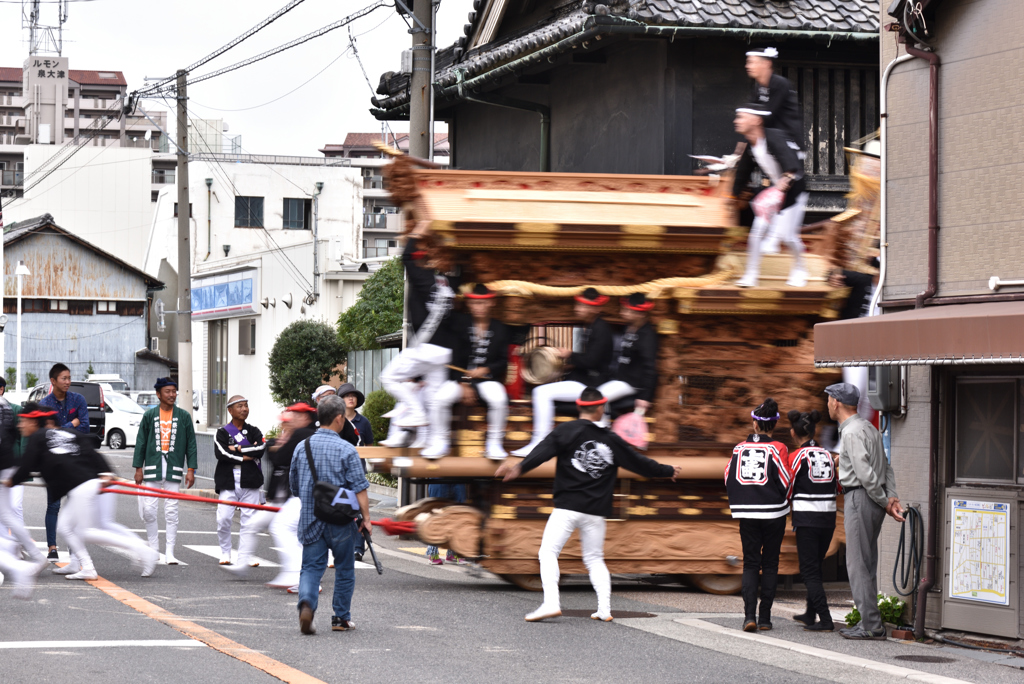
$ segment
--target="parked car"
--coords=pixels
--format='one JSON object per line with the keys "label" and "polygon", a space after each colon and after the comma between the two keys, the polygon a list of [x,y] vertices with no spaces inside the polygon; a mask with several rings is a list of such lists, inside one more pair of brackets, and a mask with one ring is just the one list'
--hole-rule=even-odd
{"label": "parked car", "polygon": [[[100,443],[104,442],[106,435],[105,427],[106,419],[106,405],[103,387],[99,383],[78,381],[72,381],[69,390],[81,394],[85,398],[89,411],[90,433],[99,439]],[[51,392],[52,386],[50,382],[33,387],[28,396],[28,401],[38,402]]]}
{"label": "parked car", "polygon": [[116,392],[105,394],[106,404],[106,443],[112,449],[122,449],[135,445],[139,425],[142,417],[146,410],[126,396]]}
{"label": "parked car", "polygon": [[159,400],[156,393],[152,391],[144,391],[142,392],[138,392],[134,394],[134,399],[137,404],[145,410],[156,407],[159,404]]}
{"label": "parked car", "polygon": [[124,394],[128,394],[129,390],[128,384],[116,374],[89,374],[86,381],[104,384],[106,390],[108,386],[110,390]]}

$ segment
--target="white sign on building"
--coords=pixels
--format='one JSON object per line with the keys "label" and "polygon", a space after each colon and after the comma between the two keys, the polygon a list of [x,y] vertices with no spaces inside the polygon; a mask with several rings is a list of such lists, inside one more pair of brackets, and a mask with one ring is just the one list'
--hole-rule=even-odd
{"label": "white sign on building", "polygon": [[952,499],[951,554],[949,597],[1005,606],[1009,605],[1010,519],[1010,503]]}

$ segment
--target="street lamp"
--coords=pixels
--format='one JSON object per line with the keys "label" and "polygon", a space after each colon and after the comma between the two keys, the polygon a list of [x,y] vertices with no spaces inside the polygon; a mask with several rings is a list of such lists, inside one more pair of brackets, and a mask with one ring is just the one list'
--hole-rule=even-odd
{"label": "street lamp", "polygon": [[16,390],[19,394],[22,390],[21,357],[22,359],[22,322],[21,318],[22,308],[22,294],[23,280],[24,276],[30,276],[31,274],[24,261],[19,261],[15,272],[17,279],[17,346],[16,369]]}

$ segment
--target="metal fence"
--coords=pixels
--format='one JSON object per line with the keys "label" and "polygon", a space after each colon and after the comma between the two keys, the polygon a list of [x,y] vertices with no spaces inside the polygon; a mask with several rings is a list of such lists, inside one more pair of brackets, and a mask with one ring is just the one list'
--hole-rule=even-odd
{"label": "metal fence", "polygon": [[382,369],[396,357],[400,351],[396,348],[348,352],[348,382],[352,383],[365,396],[378,389],[382,389],[379,378]]}

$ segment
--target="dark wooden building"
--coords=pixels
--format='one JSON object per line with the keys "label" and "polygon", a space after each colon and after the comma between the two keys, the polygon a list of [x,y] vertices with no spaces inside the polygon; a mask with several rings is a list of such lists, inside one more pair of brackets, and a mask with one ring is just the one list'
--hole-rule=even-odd
{"label": "dark wooden building", "polygon": [[[435,83],[437,119],[448,121],[453,168],[498,170],[654,174],[691,174],[696,165],[689,155],[731,153],[738,139],[732,128],[733,109],[750,98],[751,83],[744,70],[746,50],[774,45],[781,53],[775,69],[792,81],[800,100],[812,198],[807,211],[831,214],[843,210],[846,188],[844,146],[876,130],[878,122],[879,3],[871,0],[635,0],[598,4],[588,0],[476,0],[462,39],[438,53]],[[409,118],[409,73],[384,73],[371,110],[380,120]]]}

